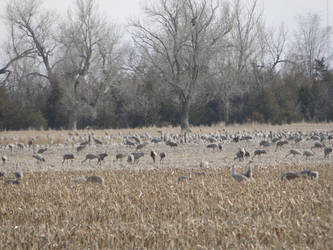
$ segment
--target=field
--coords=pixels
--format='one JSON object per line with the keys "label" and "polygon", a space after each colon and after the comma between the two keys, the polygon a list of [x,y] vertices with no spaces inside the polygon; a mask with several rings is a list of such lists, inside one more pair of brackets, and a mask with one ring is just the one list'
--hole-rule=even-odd
{"label": "field", "polygon": [[[63,131],[48,131],[0,132],[0,155],[6,155],[8,161],[0,167],[5,174],[0,183],[0,249],[7,249],[145,249],[284,249],[333,249],[333,159],[324,159],[322,149],[313,149],[315,155],[307,160],[304,156],[285,157],[291,148],[302,151],[311,148],[315,141],[305,139],[297,145],[290,143],[275,151],[275,145],[268,147],[266,155],[253,158],[253,180],[247,183],[239,183],[231,177],[230,166],[235,165],[240,173],[245,171],[249,160],[239,161],[233,159],[239,147],[245,147],[252,155],[254,150],[259,148],[260,137],[236,143],[230,140],[222,142],[222,151],[208,149],[205,143],[190,143],[171,148],[163,143],[149,144],[141,150],[146,153],[137,164],[128,164],[126,160],[116,161],[116,153],[128,154],[136,149],[122,144],[125,135],[134,134],[141,135],[147,132],[153,137],[159,136],[158,130],[176,134],[179,130],[172,128],[152,128],[136,130],[113,130],[93,131],[95,137],[103,141],[103,145],[92,145],[77,154],[75,147],[90,131],[78,131],[78,135]],[[252,133],[260,131],[286,131],[290,133],[301,130],[307,135],[313,131],[331,133],[333,124],[298,124],[287,126],[248,126],[229,127],[193,128],[191,133],[210,134],[218,132],[223,134]],[[30,138],[35,138],[35,145],[49,147],[44,154],[46,162],[38,163],[32,156],[37,147],[14,148],[12,152],[6,145],[13,143],[27,143]],[[280,181],[281,175],[288,171],[298,171],[308,169],[319,171],[319,179],[300,178],[288,181]],[[106,153],[110,154],[100,166],[96,166],[96,161],[81,163],[87,153]],[[103,177],[104,184],[77,182],[78,177],[97,175]],[[6,178],[12,178],[15,170],[23,171],[24,176],[19,185],[5,184]],[[150,150],[165,152],[167,156],[163,163],[153,162],[149,155]],[[61,164],[64,153],[75,153],[74,163]],[[201,159],[209,162],[208,168],[200,168]],[[325,141],[326,146],[332,146],[332,141]]]}

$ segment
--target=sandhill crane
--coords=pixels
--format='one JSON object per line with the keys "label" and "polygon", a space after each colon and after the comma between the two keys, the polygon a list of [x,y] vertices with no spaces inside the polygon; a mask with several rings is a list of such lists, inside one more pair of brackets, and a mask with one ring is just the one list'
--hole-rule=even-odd
{"label": "sandhill crane", "polygon": [[310,177],[312,179],[318,179],[319,177],[319,173],[316,171],[306,170],[302,170],[304,171],[299,172],[299,175],[305,178],[306,177]]}
{"label": "sandhill crane", "polygon": [[332,147],[325,147],[324,150],[324,158],[329,158],[329,154],[332,153]]}
{"label": "sandhill crane", "polygon": [[289,153],[285,156],[286,159],[289,155],[293,155],[295,157],[297,155],[301,155],[301,151],[300,153],[299,151],[294,149],[290,149]]}
{"label": "sandhill crane", "polygon": [[34,141],[34,138],[33,138],[29,140],[28,143],[29,148],[33,145]]}
{"label": "sandhill crane", "polygon": [[154,164],[155,162],[155,160],[157,156],[157,153],[155,151],[151,151],[150,155],[153,160]]}
{"label": "sandhill crane", "polygon": [[288,179],[286,180],[291,180],[296,178],[300,178],[301,176],[301,175],[295,172],[289,171],[291,172],[287,172],[285,173],[281,176],[281,180]]}
{"label": "sandhill crane", "polygon": [[299,137],[297,138],[296,138],[294,142],[296,142],[293,144],[297,144],[303,140],[301,139],[303,138]]}
{"label": "sandhill crane", "polygon": [[218,144],[214,143],[210,143],[212,144],[208,144],[207,147],[208,148],[214,149],[213,150],[214,152],[217,147],[218,149]]}
{"label": "sandhill crane", "polygon": [[250,179],[251,179],[253,175],[252,174],[252,165],[253,161],[250,161],[248,164],[248,169],[245,173],[241,174]]}
{"label": "sandhill crane", "polygon": [[13,184],[18,185],[20,183],[19,180],[15,179],[9,179],[5,180],[4,184]]}
{"label": "sandhill crane", "polygon": [[133,163],[137,163],[138,162],[140,158],[144,156],[144,153],[142,152],[134,152],[130,155],[133,155],[134,159]]}
{"label": "sandhill crane", "polygon": [[303,152],[303,156],[307,157],[305,158],[308,159],[308,157],[314,156],[314,153],[312,151],[306,150]]}
{"label": "sandhill crane", "polygon": [[324,144],[319,142],[315,142],[313,146],[312,145],[311,150],[315,148],[325,148],[325,145]]}
{"label": "sandhill crane", "polygon": [[170,146],[172,148],[173,147],[177,147],[178,145],[178,144],[174,142],[169,140],[169,141],[166,142],[166,145]]}
{"label": "sandhill crane", "polygon": [[87,160],[89,160],[89,165],[90,163],[90,161],[94,159],[98,159],[98,156],[94,154],[90,153],[88,153],[85,158],[81,163],[83,163]]}
{"label": "sandhill crane", "polygon": [[1,158],[4,165],[8,160],[6,156],[2,156]]}
{"label": "sandhill crane", "polygon": [[139,150],[143,148],[147,145],[149,144],[146,142],[141,144],[140,144],[136,146],[136,150]]}
{"label": "sandhill crane", "polygon": [[103,160],[104,162],[104,159],[109,155],[106,153],[102,153],[98,155],[98,162],[97,162],[100,166]]}
{"label": "sandhill crane", "polygon": [[78,153],[79,152],[86,148],[87,144],[83,145],[79,145],[76,149]]}
{"label": "sandhill crane", "polygon": [[191,178],[187,176],[182,176],[178,177],[177,181],[178,183],[186,181],[191,180]]}
{"label": "sandhill crane", "polygon": [[284,145],[288,144],[288,141],[279,141],[276,143],[276,146],[275,153],[279,147],[280,148]]}
{"label": "sandhill crane", "polygon": [[233,178],[239,182],[246,181],[244,182],[249,181],[248,177],[245,176],[241,174],[235,173],[235,167],[236,166],[232,165],[232,173],[231,173]]}
{"label": "sandhill crane", "polygon": [[101,145],[104,143],[98,139],[94,137],[93,138],[96,145]]}
{"label": "sandhill crane", "polygon": [[24,148],[24,144],[22,143],[18,143],[17,146],[20,150],[23,150]]}
{"label": "sandhill crane", "polygon": [[74,155],[72,154],[66,154],[64,155],[63,156],[63,160],[62,165],[63,165],[65,161],[69,161],[70,159],[71,163],[72,163],[74,159]]}
{"label": "sandhill crane", "polygon": [[126,155],[121,153],[117,153],[119,154],[116,154],[116,160],[122,160],[125,156],[126,158]]}
{"label": "sandhill crane", "polygon": [[246,152],[244,148],[239,148],[239,149],[236,154],[236,158],[235,156],[234,160],[239,159],[239,161],[243,160],[245,156],[245,154]]}
{"label": "sandhill crane", "polygon": [[10,149],[12,152],[15,147],[15,145],[13,144],[8,144],[9,149]]}
{"label": "sandhill crane", "polygon": [[94,176],[96,175],[92,176],[86,177],[86,180],[87,182],[96,183],[103,185],[104,183],[104,179],[102,177],[98,176]]}
{"label": "sandhill crane", "polygon": [[42,148],[38,150],[37,153],[40,154],[41,154],[48,150],[48,148]]}
{"label": "sandhill crane", "polygon": [[256,156],[261,156],[262,154],[266,154],[267,153],[266,150],[263,150],[259,149],[254,151],[254,155],[253,155],[252,159]]}
{"label": "sandhill crane", "polygon": [[222,144],[218,144],[219,151],[222,151]]}
{"label": "sandhill crane", "polygon": [[45,160],[43,156],[39,154],[34,154],[32,157],[36,159],[37,159],[37,161],[38,163],[45,162]]}
{"label": "sandhill crane", "polygon": [[267,141],[264,140],[260,141],[259,145],[262,146],[266,147],[270,146],[270,143]]}
{"label": "sandhill crane", "polygon": [[0,171],[0,178],[1,178],[5,176],[5,173]]}
{"label": "sandhill crane", "polygon": [[160,162],[161,164],[163,160],[166,156],[166,154],[164,152],[160,152],[159,156],[160,154]]}

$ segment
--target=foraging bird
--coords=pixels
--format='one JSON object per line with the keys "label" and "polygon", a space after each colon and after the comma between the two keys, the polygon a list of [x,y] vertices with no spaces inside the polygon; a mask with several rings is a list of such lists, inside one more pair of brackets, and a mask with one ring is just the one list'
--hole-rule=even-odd
{"label": "foraging bird", "polygon": [[305,158],[308,159],[308,157],[314,156],[314,153],[311,151],[306,150],[303,152],[303,156],[307,157]]}
{"label": "foraging bird", "polygon": [[5,176],[5,173],[0,171],[0,178]]}
{"label": "foraging bird", "polygon": [[134,152],[130,155],[133,155],[134,159],[135,160],[131,163],[137,163],[138,162],[140,158],[144,156],[144,153],[142,152]]}
{"label": "foraging bird", "polygon": [[276,145],[275,153],[280,146],[281,149],[282,146],[288,144],[288,141],[278,141]]}
{"label": "foraging bird", "polygon": [[260,142],[259,145],[262,146],[266,147],[270,146],[270,143],[267,141],[264,140]]}
{"label": "foraging bird", "polygon": [[140,144],[136,146],[136,150],[139,150],[143,148],[147,145],[149,144],[146,142],[141,144]]}
{"label": "foraging bird", "polygon": [[109,155],[106,153],[102,153],[98,155],[98,162],[97,162],[100,166],[101,164],[101,162],[104,161],[104,157],[105,158]]}
{"label": "foraging bird", "polygon": [[88,153],[85,158],[81,163],[83,163],[87,160],[89,160],[89,165],[90,163],[90,161],[94,159],[98,159],[98,156],[94,154],[90,153]]}
{"label": "foraging bird", "polygon": [[170,146],[172,148],[173,147],[177,147],[178,145],[178,144],[174,142],[169,140],[169,141],[166,142],[166,145]]}
{"label": "foraging bird", "polygon": [[248,169],[245,173],[241,174],[243,175],[248,178],[249,178],[249,179],[253,177],[252,170],[252,165],[253,161],[250,161],[248,164]]}
{"label": "foraging bird", "polygon": [[86,148],[87,145],[86,144],[84,145],[80,145],[76,148],[77,152],[79,152]]}
{"label": "foraging bird", "polygon": [[332,153],[332,147],[325,147],[324,150],[324,158],[329,158],[329,154]]}
{"label": "foraging bird", "polygon": [[37,153],[40,154],[45,153],[43,152],[47,151],[48,148],[42,148],[38,150]]}
{"label": "foraging bird", "polygon": [[219,151],[222,151],[222,144],[220,144],[218,145]]}
{"label": "foraging bird", "polygon": [[43,162],[45,162],[45,160],[43,156],[39,154],[34,154],[32,157],[36,159],[37,159],[37,161],[38,163]]}
{"label": "foraging bird", "polygon": [[241,174],[235,173],[235,167],[236,166],[232,165],[232,173],[231,173],[233,178],[239,182],[245,181],[245,182],[249,181],[248,177],[245,176]]}
{"label": "foraging bird", "polygon": [[218,146],[216,143],[210,143],[212,144],[208,144],[207,147],[208,148],[212,148],[214,152],[215,150]]}
{"label": "foraging bird", "polygon": [[295,157],[297,155],[301,155],[301,151],[300,153],[299,151],[294,149],[290,149],[289,153],[285,156],[286,159],[289,155],[293,155]]}
{"label": "foraging bird", "polygon": [[125,157],[127,156],[125,154],[119,153],[120,154],[116,154],[116,160],[121,160]]}
{"label": "foraging bird", "polygon": [[87,182],[96,183],[103,185],[104,183],[104,179],[102,177],[98,176],[88,176],[90,177],[86,177],[86,180]]}
{"label": "foraging bird", "polygon": [[303,178],[310,177],[312,179],[318,179],[319,177],[319,173],[316,171],[306,170],[302,170],[304,171],[299,172],[299,175],[303,177]]}
{"label": "foraging bird", "polygon": [[98,139],[94,137],[93,139],[94,139],[95,144],[100,145],[101,145],[104,143]]}
{"label": "foraging bird", "polygon": [[150,155],[153,160],[154,164],[155,162],[155,161],[157,154],[155,151],[151,151]]}
{"label": "foraging bird", "polygon": [[324,144],[319,142],[315,142],[313,146],[312,145],[311,150],[314,148],[325,148],[325,145]]}
{"label": "foraging bird", "polygon": [[17,172],[14,172],[14,176],[18,179],[23,179],[23,173],[19,171],[15,171]]}
{"label": "foraging bird", "polygon": [[74,159],[74,155],[72,154],[65,154],[63,157],[63,159],[62,166],[67,159],[67,161],[70,160],[71,162],[72,163]]}
{"label": "foraging bird", "polygon": [[301,175],[295,172],[293,172],[289,171],[291,172],[287,172],[281,176],[281,180],[288,179],[286,180],[290,180],[302,177],[300,176]]}
{"label": "foraging bird", "polygon": [[162,152],[158,155],[160,155],[160,164],[166,156],[167,155],[163,152]]}
{"label": "foraging bird", "polygon": [[6,180],[5,180],[4,184],[13,184],[18,185],[20,182],[16,179],[8,179]]}

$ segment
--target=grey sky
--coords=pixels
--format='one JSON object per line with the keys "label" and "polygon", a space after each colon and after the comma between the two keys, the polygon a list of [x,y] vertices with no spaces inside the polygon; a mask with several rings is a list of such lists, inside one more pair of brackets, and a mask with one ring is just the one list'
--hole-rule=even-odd
{"label": "grey sky", "polygon": [[[267,23],[271,25],[277,26],[283,22],[288,29],[295,29],[295,17],[299,15],[304,15],[308,13],[317,13],[322,16],[322,24],[326,25],[327,2],[329,2],[329,13],[332,13],[329,18],[329,25],[333,27],[333,0],[259,0],[260,7],[264,8],[264,13]],[[141,14],[140,5],[147,0],[97,0],[101,11],[112,20],[118,23],[125,24],[129,17],[138,16]],[[76,0],[43,0],[45,8],[54,9],[61,12],[65,15],[67,8],[74,5]],[[0,8],[0,15],[4,14],[4,8]],[[0,29],[3,30],[3,22],[0,22]],[[0,41],[3,40],[3,35],[0,34]],[[0,0],[2,2],[6,0]]]}

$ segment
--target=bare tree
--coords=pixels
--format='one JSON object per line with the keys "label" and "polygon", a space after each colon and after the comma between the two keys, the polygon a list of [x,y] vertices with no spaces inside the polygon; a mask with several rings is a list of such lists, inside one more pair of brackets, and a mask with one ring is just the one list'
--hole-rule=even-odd
{"label": "bare tree", "polygon": [[306,76],[312,79],[315,75],[316,60],[322,60],[324,57],[328,62],[332,55],[328,55],[328,40],[332,30],[328,27],[322,28],[320,18],[317,14],[309,14],[305,16],[299,16],[297,20],[298,22],[298,27],[294,35],[294,40],[289,54],[290,60],[294,62],[301,70],[305,72]]}
{"label": "bare tree", "polygon": [[189,114],[192,97],[199,79],[207,70],[209,59],[217,42],[223,34],[221,32],[218,20],[218,11],[220,6],[212,0],[205,0],[201,1],[195,0],[159,0],[157,3],[146,6],[145,11],[146,16],[145,23],[138,21],[132,23],[133,30],[132,33],[135,44],[140,48],[142,53],[146,56],[159,73],[163,81],[169,85],[180,101],[181,109],[181,129],[185,131],[189,129]]}
{"label": "bare tree", "polygon": [[47,79],[52,89],[48,103],[48,114],[54,118],[48,120],[56,120],[56,104],[61,98],[63,91],[60,84],[61,82],[59,78],[55,73],[54,68],[59,59],[55,56],[58,45],[53,35],[56,34],[56,24],[57,17],[54,12],[47,11],[42,8],[41,1],[37,0],[25,0],[21,1],[17,0],[12,1],[8,2],[6,12],[6,19],[10,25],[11,29],[11,36],[12,44],[21,44],[20,48],[24,51],[35,52],[29,56],[35,58],[34,63],[40,66],[38,67],[33,67],[38,71],[30,72],[29,74],[38,76]]}

